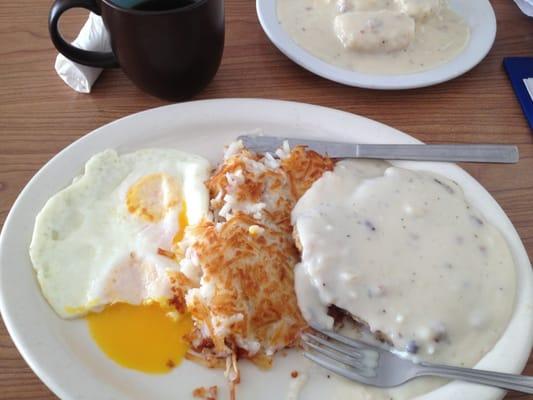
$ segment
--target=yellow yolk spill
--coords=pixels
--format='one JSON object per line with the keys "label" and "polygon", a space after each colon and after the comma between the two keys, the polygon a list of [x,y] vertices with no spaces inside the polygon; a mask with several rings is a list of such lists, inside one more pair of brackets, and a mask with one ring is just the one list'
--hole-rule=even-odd
{"label": "yellow yolk spill", "polygon": [[187,210],[186,202],[183,200],[181,204],[181,208],[180,212],[178,216],[178,224],[179,228],[177,232],[173,238],[173,244],[177,244],[178,243],[183,239],[185,233],[185,229],[188,225]]}
{"label": "yellow yolk spill", "polygon": [[166,373],[181,362],[188,349],[188,343],[182,338],[192,330],[192,320],[188,314],[176,320],[167,314],[172,310],[162,308],[157,302],[145,305],[132,305],[124,303],[117,303],[106,307],[101,313],[92,313],[87,316],[88,326],[93,339],[107,356],[122,366],[144,372],[151,373]]}

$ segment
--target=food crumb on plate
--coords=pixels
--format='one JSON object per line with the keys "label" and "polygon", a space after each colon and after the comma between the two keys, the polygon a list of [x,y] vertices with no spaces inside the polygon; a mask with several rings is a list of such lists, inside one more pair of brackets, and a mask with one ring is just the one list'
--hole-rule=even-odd
{"label": "food crumb on plate", "polygon": [[192,393],[194,398],[196,398],[206,400],[217,400],[218,396],[218,388],[216,385],[207,388],[205,387],[201,387],[194,389]]}

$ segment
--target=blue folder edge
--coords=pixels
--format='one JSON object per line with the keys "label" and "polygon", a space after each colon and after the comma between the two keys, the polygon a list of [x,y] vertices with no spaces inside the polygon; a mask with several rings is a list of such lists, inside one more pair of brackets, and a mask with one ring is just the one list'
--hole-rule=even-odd
{"label": "blue folder edge", "polygon": [[503,59],[503,65],[508,75],[515,93],[521,106],[530,128],[533,132],[533,102],[525,85],[524,79],[533,78],[533,57],[508,57]]}

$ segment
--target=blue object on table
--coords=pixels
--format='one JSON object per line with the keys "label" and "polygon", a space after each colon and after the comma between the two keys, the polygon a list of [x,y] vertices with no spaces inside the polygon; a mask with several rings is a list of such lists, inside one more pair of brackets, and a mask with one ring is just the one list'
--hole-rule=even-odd
{"label": "blue object on table", "polygon": [[[508,75],[514,90],[530,127],[533,131],[533,57],[506,57],[503,62],[504,67]],[[528,82],[530,88],[528,91]],[[529,82],[527,78],[531,78]]]}

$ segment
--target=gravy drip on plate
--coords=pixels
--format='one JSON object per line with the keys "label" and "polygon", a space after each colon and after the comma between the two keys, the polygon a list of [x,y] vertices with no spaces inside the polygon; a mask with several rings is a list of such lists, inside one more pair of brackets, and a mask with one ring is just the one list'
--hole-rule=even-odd
{"label": "gravy drip on plate", "polygon": [[469,40],[470,32],[469,27],[463,18],[449,8],[443,0],[277,0],[277,11],[280,24],[297,44],[315,56],[328,63],[345,69],[374,74],[405,74],[428,70],[452,60],[463,50]]}
{"label": "gravy drip on plate", "polygon": [[330,329],[334,321],[327,313],[327,307],[333,304],[367,323],[373,333],[381,332],[398,349],[421,359],[462,366],[472,367],[493,347],[507,325],[513,310],[516,280],[513,259],[504,236],[466,201],[462,190],[455,182],[431,173],[402,169],[380,161],[359,160],[338,162],[333,172],[326,172],[301,198],[293,210],[292,221],[302,247],[302,260],[295,270],[295,285],[299,306],[306,321]]}

